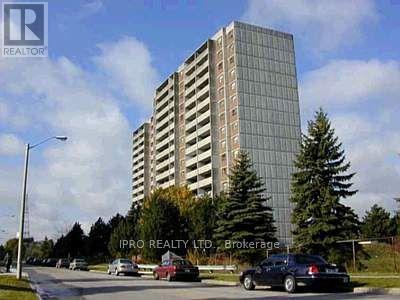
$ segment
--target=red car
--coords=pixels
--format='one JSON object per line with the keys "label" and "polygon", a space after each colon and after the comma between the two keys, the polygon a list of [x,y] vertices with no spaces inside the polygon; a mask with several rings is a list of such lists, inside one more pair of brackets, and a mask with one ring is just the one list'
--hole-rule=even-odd
{"label": "red car", "polygon": [[165,278],[169,281],[180,279],[184,279],[189,280],[198,281],[199,277],[199,271],[197,267],[193,265],[190,261],[182,259],[173,259],[169,260],[162,261],[162,264],[157,267],[153,270],[153,276],[156,281],[160,279]]}

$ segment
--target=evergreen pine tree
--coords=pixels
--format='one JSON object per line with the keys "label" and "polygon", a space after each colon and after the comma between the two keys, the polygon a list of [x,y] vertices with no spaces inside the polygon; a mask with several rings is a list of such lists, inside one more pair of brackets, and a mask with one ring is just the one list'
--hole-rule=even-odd
{"label": "evergreen pine tree", "polygon": [[295,227],[294,232],[294,242],[300,251],[322,255],[336,262],[343,262],[347,257],[349,244],[338,244],[337,241],[356,237],[359,232],[359,223],[357,217],[351,208],[343,204],[339,201],[355,194],[357,190],[351,190],[352,185],[351,180],[355,173],[347,173],[350,167],[350,163],[345,161],[345,153],[331,125],[326,113],[321,109],[315,113],[315,120],[308,122],[308,135],[303,136],[300,152],[295,161],[296,173],[293,172],[291,201],[294,205],[292,221]]}
{"label": "evergreen pine tree", "polygon": [[363,222],[361,228],[363,238],[374,238],[387,237],[392,235],[394,231],[392,227],[393,226],[392,221],[390,217],[390,213],[383,208],[375,204],[374,204],[369,211],[367,211],[363,219]]}
{"label": "evergreen pine tree", "polygon": [[266,203],[268,199],[264,195],[266,190],[263,185],[262,179],[258,176],[251,163],[249,156],[246,152],[242,151],[239,154],[229,177],[230,181],[229,191],[225,197],[221,197],[219,207],[217,219],[217,226],[214,237],[216,238],[219,250],[232,253],[238,258],[246,261],[253,262],[260,258],[261,255],[265,253],[265,249],[257,248],[254,247],[249,249],[243,248],[224,249],[226,239],[232,242],[269,242],[277,240],[274,237],[276,229],[273,224],[272,210]]}

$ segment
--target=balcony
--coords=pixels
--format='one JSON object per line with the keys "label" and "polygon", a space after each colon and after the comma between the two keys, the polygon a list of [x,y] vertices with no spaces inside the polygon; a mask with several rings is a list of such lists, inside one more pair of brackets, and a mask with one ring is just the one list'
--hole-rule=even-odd
{"label": "balcony", "polygon": [[207,71],[204,75],[196,80],[196,85],[197,87],[204,83],[208,78],[209,80],[209,74]]}
{"label": "balcony", "polygon": [[206,68],[209,66],[209,59],[206,60],[201,63],[201,65],[197,66],[196,73],[197,74],[198,74],[202,73],[205,69]]}
{"label": "balcony", "polygon": [[163,158],[169,155],[170,151],[170,147],[167,148],[161,152],[156,155],[156,160],[157,162],[161,160]]}
{"label": "balcony", "polygon": [[196,131],[198,136],[201,136],[210,131],[211,127],[210,123],[205,124],[207,125],[202,126],[202,127],[197,129],[197,131]]}
{"label": "balcony", "polygon": [[197,136],[197,132],[195,131],[194,131],[191,133],[186,135],[185,139],[187,144],[191,144],[192,142],[196,143]]}
{"label": "balcony", "polygon": [[205,93],[209,92],[209,84],[206,85],[206,86],[201,89],[201,90],[197,92],[197,98],[201,98]]}
{"label": "balcony", "polygon": [[198,124],[207,123],[207,119],[209,122],[210,114],[210,110],[208,110],[202,114],[198,117]]}
{"label": "balcony", "polygon": [[207,107],[210,103],[210,98],[208,97],[202,100],[202,101],[198,103],[197,109],[198,111],[202,111],[203,108]]}
{"label": "balcony", "polygon": [[185,153],[187,155],[195,155],[197,150],[197,144],[195,144],[186,148]]}
{"label": "balcony", "polygon": [[209,51],[208,48],[204,50],[203,51],[200,55],[197,56],[197,61],[201,61],[205,56],[207,56]]}
{"label": "balcony", "polygon": [[197,182],[194,183],[190,184],[189,183],[188,187],[190,190],[195,191],[197,190]]}
{"label": "balcony", "polygon": [[190,93],[194,92],[194,90],[196,87],[197,86],[193,83],[190,87],[186,88],[185,89],[185,97],[187,97]]}
{"label": "balcony", "polygon": [[198,181],[198,188],[202,188],[204,187],[212,184],[212,178],[211,176],[209,177]]}
{"label": "balcony", "polygon": [[191,158],[190,158],[186,160],[186,167],[188,168],[193,167],[193,165],[197,164],[197,158],[196,156]]}
{"label": "balcony", "polygon": [[197,123],[197,120],[195,119],[191,121],[190,122],[185,124],[185,128],[186,132],[189,131],[195,127]]}
{"label": "balcony", "polygon": [[201,175],[205,173],[210,172],[212,168],[211,161],[210,163],[205,165],[198,168],[198,174]]}
{"label": "balcony", "polygon": [[186,173],[186,180],[193,180],[193,179],[197,181],[197,169],[194,170]]}
{"label": "balcony", "polygon": [[156,176],[156,181],[158,182],[163,180],[164,179],[168,179],[171,171],[171,169],[169,169]]}
{"label": "balcony", "polygon": [[199,153],[198,156],[198,161],[200,162],[206,159],[212,158],[211,157],[211,149],[208,149],[208,150],[202,153]]}
{"label": "balcony", "polygon": [[185,116],[186,120],[193,116],[194,113],[195,115],[196,111],[196,106],[194,106],[194,107],[185,113]]}

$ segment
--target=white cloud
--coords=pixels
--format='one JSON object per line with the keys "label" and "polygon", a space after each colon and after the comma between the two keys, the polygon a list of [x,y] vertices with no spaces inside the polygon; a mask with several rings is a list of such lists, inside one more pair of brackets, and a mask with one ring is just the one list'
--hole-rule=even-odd
{"label": "white cloud", "polygon": [[148,112],[152,105],[153,92],[158,81],[158,76],[157,72],[153,66],[151,56],[149,51],[143,43],[132,37],[123,37],[119,42],[98,45],[102,52],[95,60],[95,61],[105,72],[110,78],[114,88],[118,90],[122,89],[123,92],[138,108]]}
{"label": "white cloud", "polygon": [[335,60],[322,67],[304,74],[300,81],[300,97],[305,109],[314,109],[319,106],[339,107],[345,105],[362,103],[373,98],[379,103],[390,100],[394,100],[395,96],[400,94],[400,66],[398,62],[373,60],[366,61],[356,60]]}
{"label": "white cloud", "polygon": [[0,134],[0,155],[18,155],[24,152],[24,144],[18,137],[13,134]]}
{"label": "white cloud", "polygon": [[[127,118],[120,108],[122,104],[116,96],[115,91],[97,80],[98,69],[89,73],[67,58],[63,57],[58,59],[26,59],[0,60],[0,80],[1,92],[7,95],[7,106],[14,112],[24,107],[23,111],[35,126],[25,135],[43,137],[55,135],[66,135],[70,138],[65,142],[52,141],[32,150],[31,155],[32,161],[30,165],[28,190],[31,212],[31,231],[38,239],[45,235],[52,236],[57,228],[62,228],[76,220],[83,220],[86,224],[102,216],[107,218],[117,212],[123,213],[129,208],[130,202],[131,129]],[[119,50],[129,49],[139,67],[129,69],[130,73],[138,73],[131,78],[142,76],[142,68],[155,71],[147,65],[150,61],[149,57],[142,57],[147,50],[144,45],[138,42],[141,46],[137,48],[114,48],[110,50],[116,58]],[[0,200],[1,206],[8,199],[19,199],[20,174],[18,173],[5,185],[0,184]],[[105,58],[105,66],[113,71],[113,75],[116,81],[120,78],[123,85],[129,85],[129,81],[124,81],[128,71],[121,69],[120,61],[114,61],[118,66],[114,66],[112,61]],[[142,95],[149,95],[151,86],[140,87]],[[0,173],[2,183],[6,173]],[[17,99],[25,99],[22,104]],[[125,73],[120,76],[119,71]]]}
{"label": "white cloud", "polygon": [[377,203],[393,212],[396,207],[393,197],[400,196],[398,185],[400,181],[400,159],[397,155],[400,150],[400,124],[397,119],[400,112],[400,104],[398,100],[400,96],[400,67],[398,62],[373,60],[365,61],[338,60],[303,75],[301,82],[300,102],[302,106],[303,120],[311,118],[311,112],[321,106],[328,112],[337,135],[343,143],[348,159],[352,164],[352,171],[358,172],[354,179],[355,188],[360,192],[346,202],[355,208],[358,213],[362,215],[372,204]]}
{"label": "white cloud", "polygon": [[378,16],[376,8],[373,0],[294,0],[290,1],[280,0],[270,0],[266,1],[250,0],[246,11],[243,18],[246,21],[295,33],[296,37],[300,40],[304,41],[313,51],[324,51],[333,50],[343,45],[349,45],[360,37],[361,29],[362,25],[376,20]]}
{"label": "white cloud", "polygon": [[104,4],[102,0],[86,0],[81,6],[81,8],[79,12],[79,16],[80,18],[84,18],[90,16],[91,16],[101,11],[105,8]]}

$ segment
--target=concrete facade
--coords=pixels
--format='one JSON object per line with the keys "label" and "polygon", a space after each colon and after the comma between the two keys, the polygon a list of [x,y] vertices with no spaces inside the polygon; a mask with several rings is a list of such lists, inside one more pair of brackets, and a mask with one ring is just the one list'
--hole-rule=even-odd
{"label": "concrete facade", "polygon": [[[145,127],[148,131],[148,152],[134,149],[134,157],[143,156],[143,161],[149,160],[147,175],[136,167],[133,171],[134,201],[142,199],[155,188],[186,184],[198,195],[206,193],[216,195],[229,187],[229,172],[240,148],[248,152],[259,175],[264,179],[277,227],[279,240],[284,243],[291,243],[291,228],[290,217],[292,209],[289,201],[291,176],[294,158],[299,149],[300,135],[300,116],[293,39],[293,35],[239,22],[233,22],[205,42],[173,73],[156,89],[152,119],[138,129]],[[142,195],[138,186],[142,182],[138,173],[147,179]]]}

